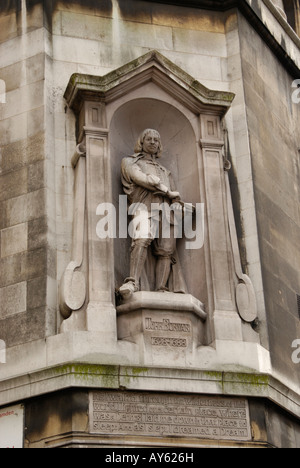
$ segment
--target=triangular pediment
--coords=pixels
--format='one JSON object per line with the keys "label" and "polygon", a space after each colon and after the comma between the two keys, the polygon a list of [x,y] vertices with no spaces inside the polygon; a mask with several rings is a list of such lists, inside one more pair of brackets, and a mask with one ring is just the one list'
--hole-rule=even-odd
{"label": "triangular pediment", "polygon": [[171,61],[155,50],[144,55],[103,76],[98,76],[79,74],[72,75],[64,96],[67,101],[70,108],[77,112],[79,111],[83,102],[87,100],[110,102],[121,97],[134,89],[138,88],[152,81],[158,86],[196,112],[200,112],[213,106],[216,113],[220,114],[224,114],[230,106],[234,98],[234,94],[222,91],[211,90],[202,85],[202,84]]}

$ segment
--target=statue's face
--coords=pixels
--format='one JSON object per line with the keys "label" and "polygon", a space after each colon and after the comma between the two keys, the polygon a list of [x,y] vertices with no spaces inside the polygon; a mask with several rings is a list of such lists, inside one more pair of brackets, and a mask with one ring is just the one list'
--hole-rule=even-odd
{"label": "statue's face", "polygon": [[147,153],[153,155],[157,154],[159,149],[160,144],[160,140],[159,135],[156,133],[158,132],[150,131],[145,136],[143,143],[143,151]]}

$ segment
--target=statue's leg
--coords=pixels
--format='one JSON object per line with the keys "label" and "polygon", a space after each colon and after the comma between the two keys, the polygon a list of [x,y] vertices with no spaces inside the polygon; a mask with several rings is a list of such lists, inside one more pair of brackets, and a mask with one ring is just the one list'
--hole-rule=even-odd
{"label": "statue's leg", "polygon": [[156,269],[156,290],[159,291],[168,291],[167,284],[169,279],[171,268],[171,261],[170,257],[159,257],[157,258]]}
{"label": "statue's leg", "polygon": [[148,239],[142,239],[138,240],[135,240],[132,247],[130,262],[130,277],[126,278],[124,283],[119,290],[121,296],[125,297],[129,296],[133,293],[139,291],[140,287],[140,280],[147,257],[147,253],[149,244],[152,241]]}
{"label": "statue's leg", "polygon": [[153,254],[157,257],[156,270],[156,291],[168,291],[168,286],[167,288],[169,277],[170,277],[172,260],[171,259],[175,251],[176,247],[176,240],[174,234],[174,227],[175,226],[171,225],[170,234],[170,238],[165,238],[161,237],[155,240],[153,244]]}
{"label": "statue's leg", "polygon": [[133,230],[131,234],[133,238],[130,259],[130,276],[125,279],[124,283],[119,290],[119,292],[123,298],[127,298],[131,296],[131,294],[140,290],[140,281],[147,256],[148,246],[152,243],[153,237],[151,230],[151,220],[147,211],[143,211],[139,210],[136,214],[132,222]]}
{"label": "statue's leg", "polygon": [[136,242],[131,253],[130,272],[130,276],[139,290],[139,286],[140,280],[145,263],[147,257],[147,253],[148,247],[149,242],[145,242],[144,240],[136,241]]}

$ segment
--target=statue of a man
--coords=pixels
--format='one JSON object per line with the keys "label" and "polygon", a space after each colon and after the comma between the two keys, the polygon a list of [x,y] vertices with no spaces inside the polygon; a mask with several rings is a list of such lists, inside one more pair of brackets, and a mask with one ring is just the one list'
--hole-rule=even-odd
{"label": "statue of a man", "polygon": [[[173,265],[178,263],[176,259],[176,220],[173,212],[167,209],[159,212],[152,207],[168,207],[180,201],[180,194],[176,189],[170,171],[163,167],[158,161],[162,152],[162,147],[160,135],[156,130],[146,129],[142,133],[137,142],[134,155],[122,159],[121,176],[124,191],[127,195],[130,204],[134,209],[128,212],[133,215],[133,225],[136,218],[136,229],[133,234],[130,263],[130,275],[119,290],[121,296],[125,297],[140,290],[140,281],[147,257],[149,247],[151,244],[151,253],[156,260],[155,273],[155,290],[160,291],[169,290],[168,285]],[[167,218],[169,222],[169,235],[162,235],[162,218]],[[178,292],[186,292],[178,280],[177,285]],[[140,228],[141,220],[143,220],[143,229]]]}

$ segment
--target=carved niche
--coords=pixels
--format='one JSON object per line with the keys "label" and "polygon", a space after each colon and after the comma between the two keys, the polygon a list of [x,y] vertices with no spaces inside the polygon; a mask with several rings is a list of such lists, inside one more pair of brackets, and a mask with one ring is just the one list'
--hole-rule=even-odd
{"label": "carved niche", "polygon": [[[72,161],[75,172],[75,199],[73,247],[71,258],[61,281],[60,309],[65,322],[72,322],[71,328],[76,330],[76,323],[84,323],[85,329],[110,334],[116,339],[139,340],[130,329],[134,317],[138,317],[140,328],[143,315],[143,331],[146,336],[154,323],[173,323],[162,314],[179,313],[187,331],[190,327],[198,330],[195,334],[196,345],[208,345],[217,339],[242,341],[242,322],[252,322],[256,316],[255,296],[251,281],[242,271],[235,226],[227,171],[230,167],[226,158],[225,143],[222,121],[234,98],[234,94],[209,90],[155,50],[140,58],[103,77],[76,74],[72,76],[65,95],[68,104],[77,116],[77,149]],[[120,220],[127,211],[127,203],[119,196],[123,194],[120,169],[122,159],[131,155],[138,136],[145,128],[156,129],[160,133],[164,147],[163,165],[172,173],[182,199],[194,205],[203,204],[204,239],[194,248],[186,248],[186,239],[177,240],[177,249],[188,294],[177,294],[167,292],[137,291],[130,300],[120,300],[116,294],[128,274],[130,261],[131,240]],[[96,230],[104,204],[115,206],[115,236],[99,237]],[[85,318],[80,322],[72,318],[76,313]],[[188,323],[184,318],[190,313]]]}

